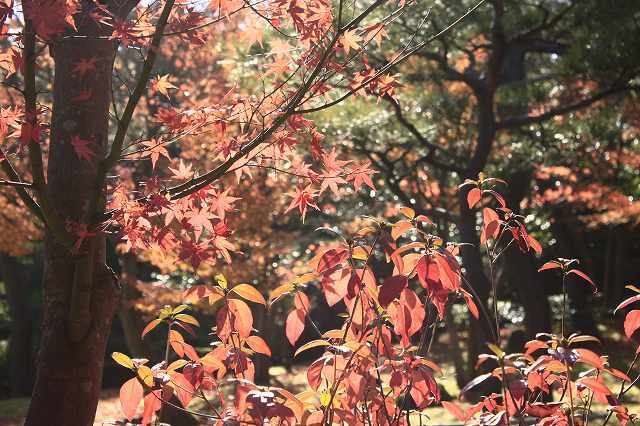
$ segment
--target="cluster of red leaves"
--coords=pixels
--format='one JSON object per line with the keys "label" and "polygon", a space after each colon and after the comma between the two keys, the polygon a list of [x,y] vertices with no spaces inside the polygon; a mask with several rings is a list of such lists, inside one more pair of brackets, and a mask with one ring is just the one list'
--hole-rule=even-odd
{"label": "cluster of red leaves", "polygon": [[[313,348],[323,348],[323,354],[310,365],[306,374],[310,390],[294,395],[280,388],[262,387],[252,384],[254,369],[251,355],[258,353],[269,356],[271,352],[266,342],[253,333],[253,316],[247,300],[267,307],[267,302],[255,288],[245,283],[230,287],[223,275],[216,277],[217,284],[192,286],[185,294],[185,301],[191,304],[206,298],[210,304],[220,304],[216,317],[214,351],[199,355],[174,328],[181,327],[189,331],[196,320],[182,313],[184,306],[173,310],[167,308],[144,330],[143,335],[163,322],[169,324],[167,343],[179,359],[170,364],[168,359],[149,370],[154,382],[146,386],[136,363],[132,364],[139,383],[134,392],[124,394],[123,407],[134,407],[145,398],[143,424],[150,421],[150,414],[158,409],[157,400],[167,401],[175,392],[182,403],[190,401],[181,393],[186,388],[193,395],[213,395],[223,409],[209,416],[220,422],[262,422],[270,421],[310,425],[339,423],[356,424],[403,425],[410,399],[418,411],[439,402],[440,393],[435,377],[441,369],[426,357],[426,334],[432,323],[443,317],[446,302],[463,298],[476,318],[480,314],[470,294],[462,288],[462,271],[457,259],[457,246],[443,244],[442,240],[426,231],[433,224],[425,215],[417,215],[411,208],[401,208],[402,218],[392,223],[375,221],[333,246],[321,249],[310,263],[314,270],[272,290],[268,305],[292,296],[293,306],[287,317],[285,334],[293,347],[297,344],[307,324],[311,324],[318,337],[297,347],[295,355]],[[310,300],[303,290],[313,283],[317,284],[329,306],[344,306],[346,320],[340,329],[320,331],[310,316]],[[379,253],[394,266],[392,274],[379,280],[369,261]],[[499,231],[509,230],[515,226],[509,220],[500,220]],[[428,315],[430,305],[437,307],[437,316]],[[234,394],[234,398],[225,398],[223,389]],[[136,411],[132,409],[126,412],[130,419]],[[422,331],[418,345],[415,337]]]}
{"label": "cluster of red leaves", "polygon": [[[494,344],[488,345],[493,353],[480,355],[475,368],[492,362],[495,366],[491,371],[475,378],[462,389],[462,395],[489,379],[498,380],[501,391],[482,396],[481,401],[465,409],[454,403],[443,401],[443,406],[459,420],[478,425],[507,425],[512,418],[522,422],[531,418],[540,426],[586,424],[593,414],[591,408],[594,401],[608,406],[606,423],[614,414],[621,425],[638,420],[621,401],[621,397],[639,380],[628,377],[638,357],[633,362],[626,373],[611,366],[607,356],[600,355],[587,347],[600,343],[598,339],[590,335],[571,334],[568,338],[561,334],[539,333],[535,339],[526,343],[524,353],[507,354]],[[577,260],[559,259],[545,263],[538,271],[560,270],[564,281],[568,275],[576,275],[596,289],[592,280],[583,272],[573,267]],[[624,323],[625,333],[629,339],[640,327],[639,310],[633,310],[628,313]],[[616,395],[604,381],[606,375],[612,380],[620,381],[620,390]],[[624,300],[615,310],[622,309],[640,300],[640,294]],[[639,294],[640,290],[634,286],[627,287]],[[640,346],[636,352],[640,353]]]}
{"label": "cluster of red leaves", "polygon": [[[319,425],[323,424],[384,425],[408,425],[411,410],[418,412],[441,401],[436,379],[441,369],[428,358],[427,335],[432,324],[442,318],[446,303],[464,299],[474,317],[480,314],[471,296],[463,287],[464,277],[457,259],[457,248],[428,233],[432,221],[408,208],[400,208],[401,217],[393,222],[375,221],[331,246],[319,249],[310,265],[314,270],[274,289],[267,300],[251,284],[230,285],[222,274],[215,277],[215,285],[196,285],[185,291],[184,301],[192,304],[204,299],[218,307],[211,351],[202,353],[186,342],[179,329],[192,334],[198,320],[184,313],[188,305],[164,308],[143,332],[143,336],[163,323],[167,326],[167,358],[149,369],[146,360],[133,360],[120,353],[113,356],[119,363],[135,372],[135,376],[123,385],[120,396],[124,413],[131,420],[138,412],[138,405],[143,401],[142,422],[148,425],[157,411],[175,396],[186,410],[192,398],[205,399],[214,412],[198,413],[220,424],[257,423]],[[482,396],[481,401],[465,409],[452,401],[441,404],[460,420],[479,425],[507,425],[511,419],[535,419],[538,425],[572,425],[589,414],[593,401],[610,405],[610,411],[623,425],[635,418],[619,400],[625,392],[624,383],[634,381],[625,373],[610,366],[608,359],[582,346],[599,342],[593,336],[542,334],[527,344],[524,353],[506,354],[495,344],[488,344],[492,353],[480,355],[477,367],[495,364],[495,368],[479,376],[462,389],[462,395],[489,379],[499,382],[501,391]],[[294,304],[285,321],[285,336],[295,348],[308,324],[318,337],[298,346],[294,356],[311,349],[322,349],[322,354],[307,367],[308,390],[295,394],[281,388],[254,385],[253,355],[271,356],[269,344],[256,334],[250,302],[266,307],[290,298]],[[482,224],[487,243],[496,247],[502,237],[507,245],[516,242],[524,252],[537,248],[521,223],[503,204],[498,192],[488,193],[501,207],[493,213],[498,217]],[[345,306],[344,322],[341,328],[321,332],[310,316],[311,302],[304,288],[316,284],[329,306]],[[539,271],[560,270],[564,279],[573,274],[594,286],[590,277],[574,267],[576,260],[559,259],[545,263]],[[394,266],[391,275],[377,278],[370,261],[380,255]],[[629,338],[640,328],[637,310],[628,313],[624,328]],[[606,386],[604,374],[623,382],[617,396]],[[620,303],[620,310],[640,300],[639,294]],[[483,196],[469,204],[474,207]],[[434,306],[434,316],[427,307]]]}
{"label": "cluster of red leaves", "polygon": [[[619,399],[623,392],[625,382],[633,382],[627,374],[610,366],[606,356],[601,356],[589,349],[577,347],[587,343],[600,342],[594,336],[573,334],[568,337],[542,333],[526,344],[524,353],[507,354],[491,344],[492,353],[480,355],[477,366],[492,362],[496,367],[491,371],[475,378],[462,389],[462,394],[490,379],[498,380],[502,392],[483,396],[481,401],[465,409],[456,404],[448,402],[443,404],[458,420],[480,425],[496,425],[507,424],[510,419],[536,419],[536,424],[541,426],[582,424],[591,414],[591,406],[594,401],[609,406],[609,413],[615,413],[621,425],[636,417],[628,413],[628,409],[622,405]],[[616,396],[604,382],[605,374],[622,382],[620,393]]]}

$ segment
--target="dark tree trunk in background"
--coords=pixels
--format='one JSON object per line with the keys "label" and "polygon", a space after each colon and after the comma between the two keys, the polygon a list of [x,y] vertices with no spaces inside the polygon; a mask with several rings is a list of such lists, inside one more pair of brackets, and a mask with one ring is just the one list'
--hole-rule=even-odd
{"label": "dark tree trunk in background", "polygon": [[451,307],[448,306],[445,313],[445,319],[446,329],[449,336],[449,348],[452,362],[453,362],[456,373],[456,383],[461,390],[472,378],[466,374],[465,363],[463,357],[463,353],[460,342],[457,325],[455,323],[454,317],[451,311]]}
{"label": "dark tree trunk in background", "polygon": [[24,267],[16,258],[0,252],[0,272],[4,283],[11,322],[11,327],[8,350],[9,382],[11,397],[22,397],[31,395],[34,378],[34,369],[32,349],[32,314],[29,308],[29,293],[31,280]]}
{"label": "dark tree trunk in background", "polygon": [[[551,331],[551,312],[547,292],[541,275],[537,271],[535,256],[531,252],[523,253],[515,244],[504,252],[504,265],[509,281],[516,290],[518,298],[524,309],[525,313],[524,325],[527,339],[532,339],[536,333]],[[505,195],[508,206],[516,213],[520,215],[520,203],[530,192],[530,188],[533,170],[518,170],[508,178],[509,185]]]}
{"label": "dark tree trunk in background", "polygon": [[[472,288],[477,298],[476,302],[487,307],[491,290],[491,284],[485,272],[482,256],[479,246],[478,234],[476,228],[476,221],[475,212],[468,209],[466,199],[466,191],[461,191],[459,201],[461,206],[460,218],[458,222],[458,229],[461,241],[466,244],[462,246],[460,251],[465,271],[465,276],[468,283]],[[493,321],[492,317],[487,318],[484,313],[490,310],[481,311],[479,320],[471,319],[470,323],[471,331],[468,349],[469,355],[467,376],[472,378],[476,357],[486,349],[486,344],[494,341],[490,326]]]}
{"label": "dark tree trunk in background", "polygon": [[[257,306],[253,311],[254,319],[254,323],[253,327],[260,331],[259,335],[270,345],[273,345],[274,340],[270,338],[273,333],[273,323],[272,312],[268,312],[263,306]],[[269,385],[270,378],[269,375],[269,368],[272,363],[271,359],[261,354],[256,354],[253,359],[255,370],[255,383],[261,385]],[[271,347],[272,352],[275,350]]]}
{"label": "dark tree trunk in background", "polygon": [[135,255],[131,253],[126,253],[120,257],[122,293],[122,298],[118,315],[122,326],[125,338],[130,355],[140,358],[150,357],[150,348],[146,341],[141,338],[141,333],[145,326],[145,322],[139,311],[136,310],[134,304],[136,300],[140,298],[142,294],[137,287],[137,276],[138,270],[137,259]]}
{"label": "dark tree trunk in background", "polygon": [[[26,422],[26,426],[92,426],[100,394],[106,345],[113,317],[118,305],[118,290],[114,275],[105,263],[105,237],[101,235],[90,238],[78,253],[74,253],[60,243],[47,231],[44,264],[44,314],[37,366],[37,378]],[[87,218],[90,201],[103,189],[96,184],[96,167],[78,158],[69,140],[75,135],[92,142],[90,146],[97,160],[104,157],[107,143],[112,70],[116,49],[115,42],[92,37],[96,32],[80,26],[79,33],[89,38],[59,38],[52,42],[50,49],[55,61],[54,95],[48,165],[48,196],[55,211],[65,220],[87,223],[91,218]],[[97,58],[96,70],[81,79],[71,71],[76,63],[87,58]],[[89,102],[72,102],[72,96],[84,88],[91,88],[92,97]],[[88,17],[79,16],[77,21],[93,25]]]}
{"label": "dark tree trunk in background", "polygon": [[[561,209],[557,209],[553,213],[552,231],[558,243],[560,256],[568,258],[578,257],[581,262],[579,268],[589,275],[591,274],[589,267],[589,254],[583,238],[577,233],[573,231],[569,222],[573,217],[567,212]],[[591,287],[582,281],[576,280],[571,277],[567,282],[567,292],[569,296],[570,307],[573,312],[570,318],[571,326],[571,332],[579,332],[587,334],[597,335],[596,321],[594,317],[593,306],[590,302],[592,291]],[[560,288],[561,282],[558,278],[558,288]]]}
{"label": "dark tree trunk in background", "polygon": [[[478,298],[477,302],[487,307],[491,290],[491,283],[485,272],[477,224],[476,211],[468,207],[467,196],[470,186],[465,186],[458,193],[459,212],[458,228],[460,239],[463,244],[460,251],[467,280],[474,290]],[[482,87],[476,88],[478,131],[476,146],[471,157],[462,180],[469,179],[477,179],[478,175],[486,166],[496,134],[494,111],[494,88],[492,84],[488,83]],[[469,349],[469,375],[473,374],[476,357],[486,349],[486,344],[494,341],[491,331],[491,325],[494,321],[493,317],[487,318],[481,310],[480,320],[471,319],[471,331]]]}

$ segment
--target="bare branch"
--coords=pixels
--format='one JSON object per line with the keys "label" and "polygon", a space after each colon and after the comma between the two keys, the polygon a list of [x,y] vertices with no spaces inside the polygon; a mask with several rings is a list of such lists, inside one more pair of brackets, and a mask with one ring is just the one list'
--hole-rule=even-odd
{"label": "bare branch", "polygon": [[[41,207],[37,203],[26,190],[24,186],[17,185],[13,185],[21,199],[31,212],[35,215],[44,223],[45,221]],[[0,158],[4,158],[4,160],[0,161],[0,165],[11,181],[14,182],[20,183],[21,181],[20,177],[0,147]]]}
{"label": "bare branch", "polygon": [[496,123],[496,129],[507,129],[540,123],[555,117],[567,114],[590,106],[596,102],[618,93],[635,90],[631,85],[626,85],[615,86],[574,103],[558,107],[541,114],[535,115],[530,115],[519,117],[509,118]]}
{"label": "bare branch", "polygon": [[138,80],[133,92],[129,98],[121,117],[118,123],[118,127],[112,145],[110,153],[105,160],[101,163],[98,178],[100,183],[104,181],[104,177],[120,157],[127,131],[138,103],[144,93],[152,71],[163,35],[164,30],[167,24],[169,16],[174,4],[175,0],[167,0],[156,25],[156,29],[154,34]]}
{"label": "bare branch", "polygon": [[389,95],[387,95],[383,98],[392,104],[397,121],[411,133],[419,143],[429,149],[429,153],[422,158],[421,161],[429,163],[435,167],[449,172],[453,171],[461,173],[462,169],[456,166],[443,163],[434,158],[435,152],[444,152],[444,149],[439,146],[434,144],[426,139],[422,133],[405,117],[399,103]]}

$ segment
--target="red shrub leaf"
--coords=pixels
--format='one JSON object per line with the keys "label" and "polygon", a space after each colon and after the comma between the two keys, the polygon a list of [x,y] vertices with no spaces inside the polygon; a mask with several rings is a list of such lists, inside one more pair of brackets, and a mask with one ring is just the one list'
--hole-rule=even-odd
{"label": "red shrub leaf", "polygon": [[624,326],[625,334],[629,339],[640,327],[640,310],[631,310],[627,315],[625,319]]}
{"label": "red shrub leaf", "polygon": [[407,277],[400,275],[396,275],[387,278],[382,285],[380,291],[378,299],[381,306],[386,307],[395,299],[399,297],[403,289],[406,288],[408,281]]}
{"label": "red shrub leaf", "polygon": [[123,384],[120,390],[119,397],[122,410],[127,419],[131,420],[135,417],[138,406],[144,395],[144,391],[142,386],[136,377],[134,377]]}

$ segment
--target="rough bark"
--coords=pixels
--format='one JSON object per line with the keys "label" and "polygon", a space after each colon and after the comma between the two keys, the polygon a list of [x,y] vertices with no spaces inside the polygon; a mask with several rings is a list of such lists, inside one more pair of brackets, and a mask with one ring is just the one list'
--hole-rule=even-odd
{"label": "rough bark", "polygon": [[8,351],[9,377],[10,397],[17,397],[29,396],[32,390],[34,377],[32,345],[32,332],[33,322],[28,303],[30,283],[30,278],[17,258],[0,252],[0,271],[5,288],[11,323]]}
{"label": "rough bark", "polygon": [[[27,426],[63,425],[68,426],[87,426],[92,424],[100,393],[106,344],[113,316],[118,305],[118,288],[112,272],[105,264],[105,240],[103,234],[92,237],[76,252],[62,245],[47,229],[44,264],[44,314],[40,347],[37,363],[37,378],[26,422]],[[48,165],[48,197],[58,215],[68,221],[86,223],[90,221],[88,209],[91,201],[103,189],[96,182],[96,167],[78,158],[70,142],[73,135],[89,140],[96,159],[104,158],[108,136],[108,114],[110,102],[112,69],[116,50],[115,42],[104,39],[60,37],[49,46],[55,62],[54,96]],[[82,79],[71,71],[76,62],[92,57],[97,59],[96,70]],[[88,86],[92,92],[91,101],[80,103],[71,101],[73,94]]]}

